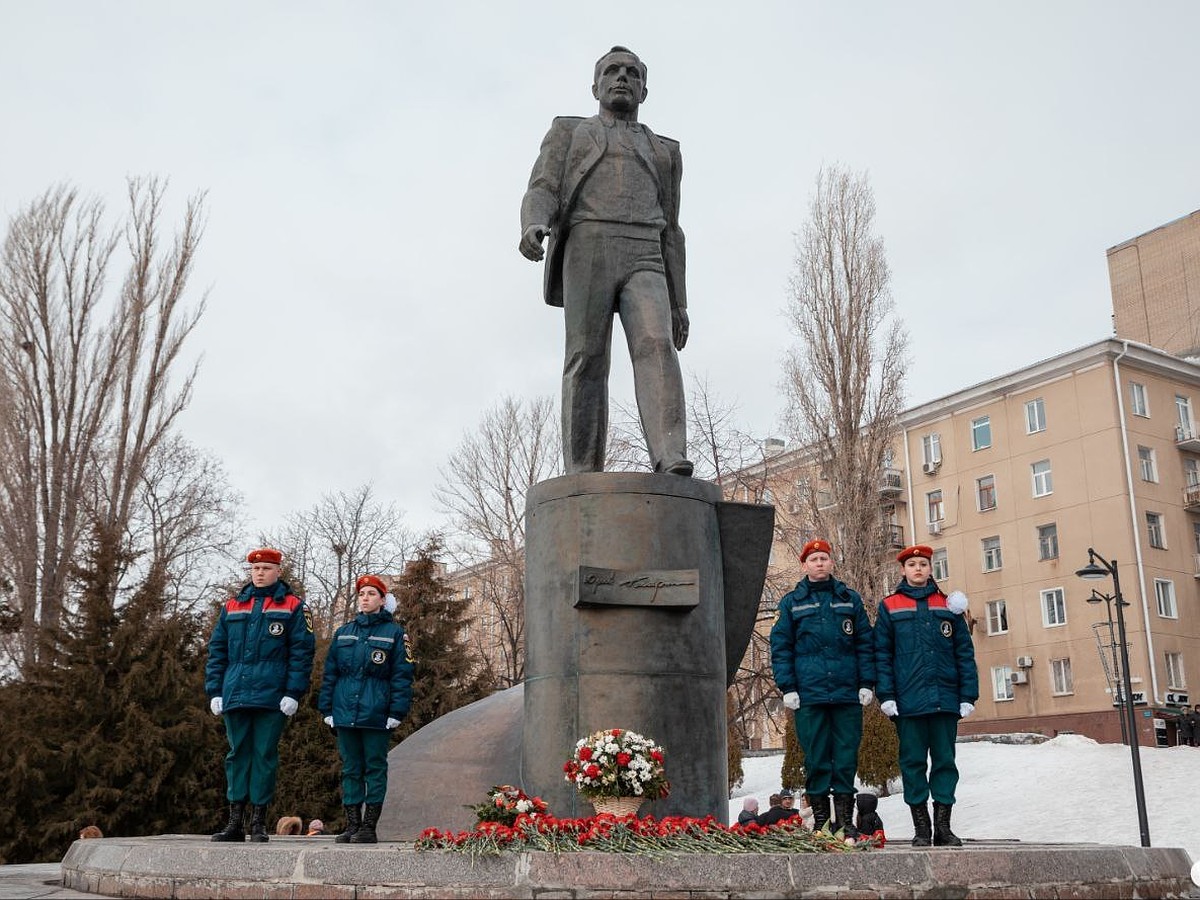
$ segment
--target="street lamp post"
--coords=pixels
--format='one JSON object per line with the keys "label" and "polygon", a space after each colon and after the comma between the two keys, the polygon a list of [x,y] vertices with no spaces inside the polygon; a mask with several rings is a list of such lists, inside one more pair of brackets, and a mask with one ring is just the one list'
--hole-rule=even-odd
{"label": "street lamp post", "polygon": [[[1112,607],[1113,597],[1094,589],[1086,602],[1093,603],[1105,602],[1114,676],[1119,679],[1123,670],[1118,659],[1117,636],[1114,626]],[[1124,703],[1117,703],[1118,716],[1122,737],[1122,743],[1128,745],[1129,737]],[[1118,687],[1117,690],[1123,690],[1123,687]]]}
{"label": "street lamp post", "polygon": [[1125,604],[1120,590],[1117,560],[1108,561],[1089,548],[1089,564],[1075,573],[1079,577],[1091,580],[1103,579],[1111,575],[1117,611],[1116,615],[1121,663],[1122,710],[1125,717],[1131,756],[1141,843],[1143,847],[1151,846],[1150,842],[1145,794],[1133,702],[1125,622],[1123,610]]}

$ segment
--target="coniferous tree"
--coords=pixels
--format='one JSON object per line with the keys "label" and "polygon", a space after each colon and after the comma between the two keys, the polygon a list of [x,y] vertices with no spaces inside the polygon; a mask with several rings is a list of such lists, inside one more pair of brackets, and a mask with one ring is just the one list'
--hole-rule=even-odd
{"label": "coniferous tree", "polygon": [[0,811],[0,855],[6,863],[59,860],[84,824],[97,824],[107,834],[134,835],[201,831],[211,826],[211,813],[223,800],[223,774],[219,763],[224,747],[221,730],[203,704],[204,645],[193,620],[163,613],[164,573],[154,569],[123,606],[113,607],[111,588],[125,564],[116,535],[95,531],[86,563],[75,571],[80,604],[55,637],[54,662],[32,667],[24,681],[8,684],[0,694],[0,711],[10,731],[0,756],[0,787],[8,801]]}
{"label": "coniferous tree", "polygon": [[881,796],[888,796],[888,781],[900,775],[898,756],[898,737],[895,724],[883,715],[877,702],[864,709],[863,733],[858,759],[858,777],[862,783],[878,788]]}
{"label": "coniferous tree", "polygon": [[804,765],[804,754],[796,736],[794,717],[789,709],[786,713],[786,724],[784,740],[785,751],[781,771],[781,786],[795,791],[800,791],[806,783],[806,777]]}
{"label": "coniferous tree", "polygon": [[734,789],[741,784],[744,778],[744,772],[742,762],[742,746],[745,740],[733,693],[727,690],[727,749],[728,787],[731,796]]}
{"label": "coniferous tree", "polygon": [[416,559],[408,563],[403,574],[393,583],[392,592],[397,600],[397,617],[404,626],[414,664],[413,698],[409,714],[395,733],[398,738],[403,739],[424,725],[453,710],[482,698],[488,693],[486,678],[475,655],[463,638],[467,609],[447,585],[436,557],[441,549],[440,541],[434,538],[427,541],[418,549]]}

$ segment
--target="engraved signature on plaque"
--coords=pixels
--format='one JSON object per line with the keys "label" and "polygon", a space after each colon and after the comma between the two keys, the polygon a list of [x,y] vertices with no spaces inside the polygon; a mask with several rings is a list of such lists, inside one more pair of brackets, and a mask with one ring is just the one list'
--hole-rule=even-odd
{"label": "engraved signature on plaque", "polygon": [[578,573],[575,606],[645,606],[669,608],[685,608],[697,606],[699,601],[699,581],[698,570],[655,570],[631,572],[580,565]]}

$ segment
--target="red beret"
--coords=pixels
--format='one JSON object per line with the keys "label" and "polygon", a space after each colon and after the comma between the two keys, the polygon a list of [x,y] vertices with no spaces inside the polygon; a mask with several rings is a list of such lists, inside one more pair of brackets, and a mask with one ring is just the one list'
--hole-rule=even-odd
{"label": "red beret", "polygon": [[248,555],[246,560],[251,563],[272,563],[276,565],[281,564],[282,558],[282,553],[278,550],[270,548],[262,548],[251,551]]}
{"label": "red beret", "polygon": [[356,592],[366,586],[370,586],[376,588],[382,597],[388,593],[388,590],[382,579],[375,575],[368,574],[358,578],[356,582]]}
{"label": "red beret", "polygon": [[828,541],[821,539],[814,539],[806,543],[799,554],[799,561],[804,562],[810,554],[817,552],[821,552],[832,555],[832,548]]}
{"label": "red beret", "polygon": [[896,557],[898,562],[902,564],[908,559],[916,557],[922,557],[928,560],[932,558],[933,552],[932,548],[926,545],[915,545],[904,548]]}

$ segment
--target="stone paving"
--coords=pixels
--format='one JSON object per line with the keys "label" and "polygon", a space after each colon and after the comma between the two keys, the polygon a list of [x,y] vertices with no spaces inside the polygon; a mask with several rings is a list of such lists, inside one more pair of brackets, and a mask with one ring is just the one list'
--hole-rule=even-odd
{"label": "stone paving", "polygon": [[1180,849],[1119,847],[1085,844],[1028,844],[1012,841],[971,841],[962,849],[916,849],[904,846],[847,854],[685,854],[654,857],[599,853],[514,853],[475,859],[458,853],[414,851],[407,842],[345,847],[328,838],[272,838],[269,845],[211,843],[206,836],[168,836],[139,838],[110,838],[75,842],[62,863],[63,892],[9,896],[62,897],[90,896],[196,898],[210,897],[307,898],[536,898],[540,900],[608,898],[717,900],[721,898],[817,898],[825,900],[883,897],[904,900],[919,898],[1093,898],[1188,897],[1194,894],[1188,854]]}

